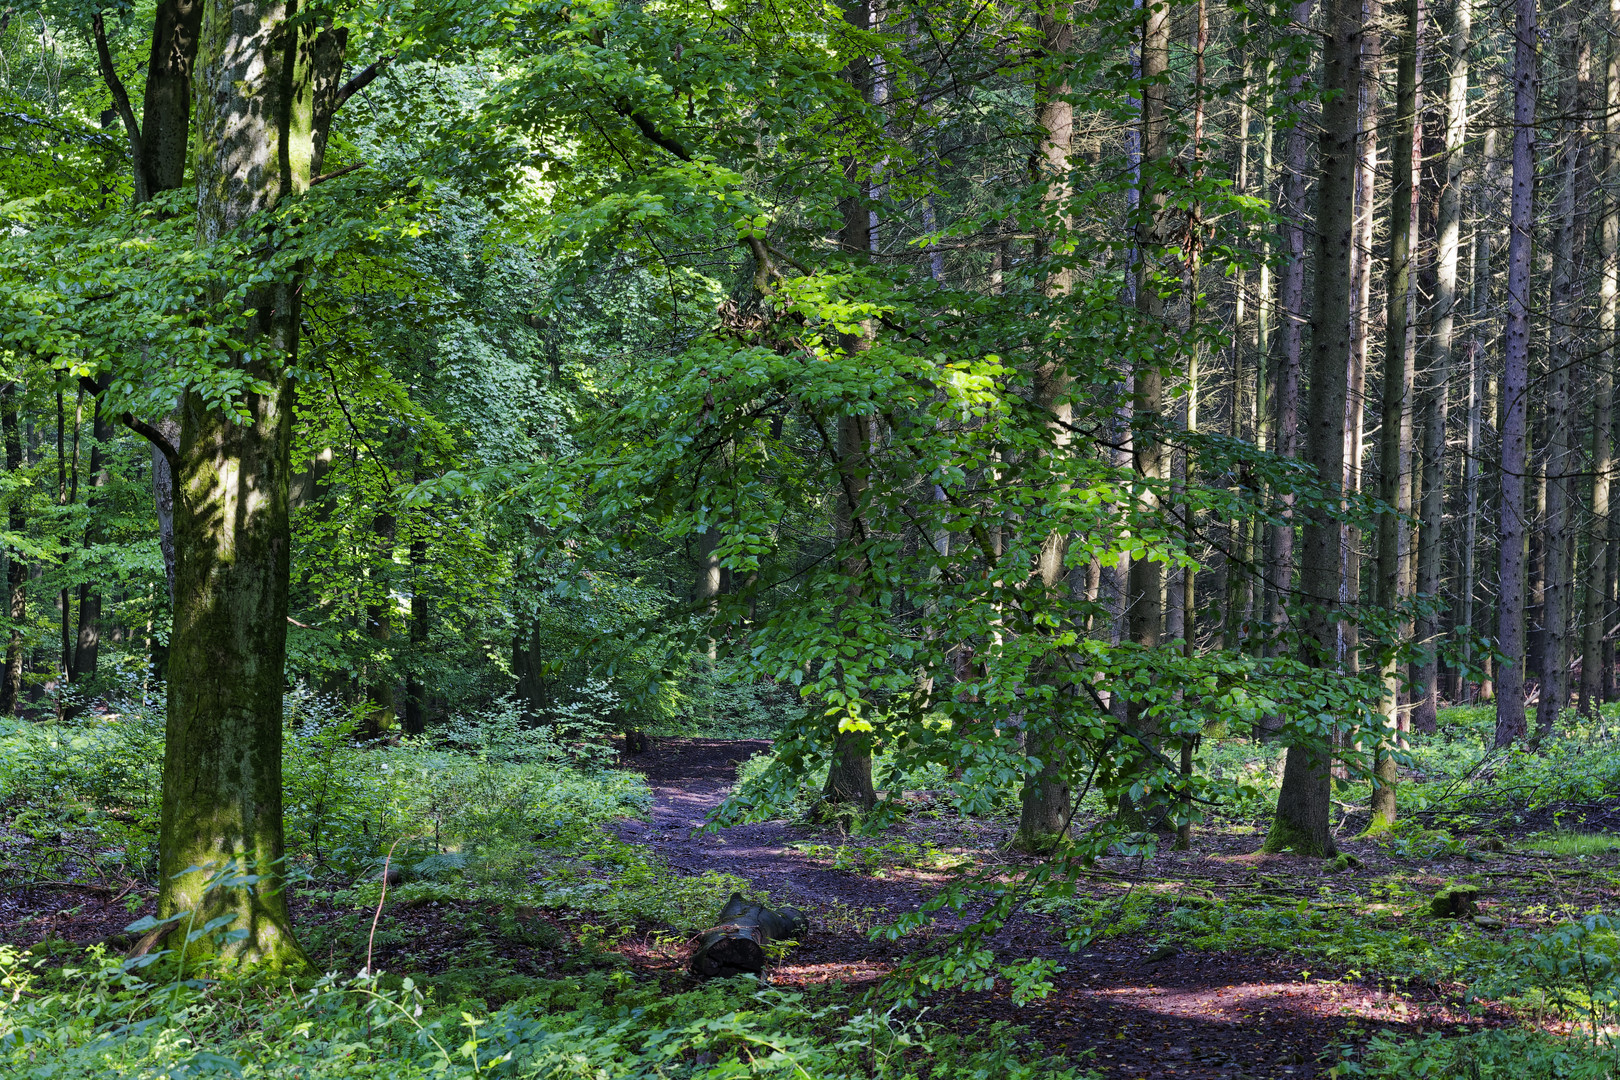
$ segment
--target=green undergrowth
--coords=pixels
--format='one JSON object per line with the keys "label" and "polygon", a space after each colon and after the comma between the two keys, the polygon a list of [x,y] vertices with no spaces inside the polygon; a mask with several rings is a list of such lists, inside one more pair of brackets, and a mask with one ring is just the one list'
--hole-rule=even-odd
{"label": "green undergrowth", "polygon": [[1488,1080],[1610,1080],[1620,1072],[1620,1054],[1610,1039],[1583,1035],[1561,1036],[1538,1030],[1516,1029],[1489,1029],[1481,1031],[1430,1034],[1420,1038],[1399,1036],[1386,1031],[1375,1036],[1362,1051],[1346,1049],[1344,1058],[1328,1071],[1331,1078],[1364,1077],[1376,1080],[1407,1080],[1413,1078]]}
{"label": "green undergrowth", "polygon": [[1583,912],[1537,932],[1501,931],[1464,920],[1431,917],[1428,909],[1431,893],[1393,881],[1375,883],[1372,900],[1323,888],[1314,900],[1266,893],[1267,885],[1217,896],[1192,888],[1166,893],[1140,887],[1124,888],[1116,895],[1031,903],[1030,909],[1056,915],[1069,927],[1069,944],[1077,950],[1109,938],[1142,937],[1182,948],[1239,954],[1269,952],[1296,958],[1303,966],[1355,979],[1370,978],[1448,986],[1468,1001],[1489,1000],[1536,1015],[1569,1019],[1601,1031],[1620,1022],[1620,936],[1608,915],[1600,911]]}
{"label": "green undergrowth", "polygon": [[78,966],[50,968],[8,949],[0,954],[0,1074],[38,1080],[114,1077],[365,1078],[589,1078],[595,1080],[869,1077],[878,1080],[1081,1079],[1089,1074],[1051,1062],[1021,1059],[1004,1024],[963,1037],[894,1013],[850,1008],[843,1001],[777,992],[748,979],[713,982],[693,990],[673,991],[622,974],[608,984],[537,980],[531,993],[492,1011],[480,997],[449,998],[411,981],[378,976],[308,980],[301,985],[214,971],[209,978],[153,978],[162,967],[91,954]]}
{"label": "green undergrowth", "polygon": [[[566,908],[603,921],[668,924],[685,928],[705,925],[715,898],[745,885],[725,873],[676,878],[645,848],[619,840],[602,828],[614,819],[645,814],[652,796],[639,774],[599,767],[543,728],[523,728],[509,705],[458,718],[437,728],[432,738],[366,745],[356,742],[354,716],[333,701],[290,696],[284,738],[284,799],[289,875],[307,900],[365,909],[378,903],[385,860],[398,879],[392,894],[399,903],[443,901]],[[0,822],[20,841],[0,853],[0,876],[12,881],[61,880],[149,887],[155,871],[163,717],[158,699],[129,696],[108,712],[57,725],[0,721]]]}

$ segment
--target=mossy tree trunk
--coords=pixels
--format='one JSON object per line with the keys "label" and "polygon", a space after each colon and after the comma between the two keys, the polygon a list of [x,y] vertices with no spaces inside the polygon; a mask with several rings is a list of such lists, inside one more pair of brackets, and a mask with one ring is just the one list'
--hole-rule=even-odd
{"label": "mossy tree trunk", "polygon": [[[281,739],[290,560],[289,495],[293,387],[286,371],[297,355],[299,316],[297,282],[285,280],[262,286],[245,296],[244,308],[254,311],[239,334],[247,350],[235,359],[244,375],[267,388],[242,397],[242,417],[229,417],[194,390],[180,404],[180,441],[174,462],[176,570],[160,843],[160,917],[179,917],[182,930],[225,915],[236,916],[223,951],[235,958],[272,967],[298,966],[306,962],[292,932],[284,894]],[[295,4],[286,0],[206,0],[196,60],[198,243],[212,245],[252,217],[303,191],[318,168],[311,28],[297,29]],[[215,943],[204,939],[187,947],[210,952]]]}

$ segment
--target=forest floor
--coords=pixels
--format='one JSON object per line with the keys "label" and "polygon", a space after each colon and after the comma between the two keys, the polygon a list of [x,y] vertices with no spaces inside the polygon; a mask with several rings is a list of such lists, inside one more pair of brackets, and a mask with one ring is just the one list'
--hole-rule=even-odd
{"label": "forest floor", "polygon": [[[1415,827],[1378,841],[1359,837],[1353,815],[1342,823],[1339,842],[1352,864],[1257,853],[1262,837],[1257,823],[1225,823],[1199,829],[1192,851],[1108,857],[1082,874],[1076,896],[1051,910],[1021,913],[988,943],[999,963],[1038,959],[1057,965],[1047,995],[1019,1004],[1005,979],[987,991],[938,993],[928,1000],[927,1020],[984,1039],[1019,1040],[1032,1056],[1055,1053],[1112,1080],[1155,1077],[1230,1079],[1328,1076],[1335,1062],[1377,1033],[1450,1036],[1497,1025],[1569,1032],[1536,1014],[1465,1000],[1468,987],[1451,980],[1456,957],[1493,944],[1505,958],[1517,942],[1584,912],[1620,909],[1620,798],[1540,807],[1491,836],[1456,837]],[[1011,819],[961,817],[925,792],[907,792],[908,815],[881,836],[846,836],[836,827],[775,820],[708,833],[700,829],[734,786],[741,764],[770,748],[766,741],[668,738],[620,767],[645,775],[653,797],[646,820],[626,816],[607,826],[621,840],[648,850],[707,904],[699,876],[717,870],[809,915],[810,933],[767,973],[774,986],[853,1006],[910,954],[937,948],[958,924],[946,920],[896,941],[871,939],[870,931],[918,908],[963,871],[1021,874],[1035,863],[1006,849]],[[323,971],[353,971],[369,961],[387,972],[418,972],[494,1003],[527,991],[521,980],[585,977],[602,958],[635,970],[642,985],[688,988],[689,928],[655,924],[618,927],[560,908],[507,910],[474,897],[359,904],[345,893],[300,887],[291,903],[301,939]],[[153,910],[151,884],[77,873],[56,882],[35,871],[26,881],[0,882],[0,944],[119,945],[124,926]],[[1453,881],[1480,887],[1480,917],[1471,922],[1433,918],[1427,898]],[[0,827],[0,861],[24,868],[43,841]],[[1075,930],[1092,929],[1074,949]]]}
{"label": "forest floor", "polygon": [[[1045,1050],[1081,1061],[1108,1077],[1253,1078],[1325,1076],[1342,1051],[1378,1031],[1409,1035],[1463,1031],[1513,1021],[1503,1010],[1464,1007],[1460,989],[1381,972],[1359,972],[1280,948],[1242,951],[1167,948],[1151,928],[1104,938],[1074,952],[1065,943],[1066,920],[1058,916],[1018,915],[991,943],[1000,962],[1043,957],[1061,965],[1048,996],[1019,1006],[1003,981],[990,991],[937,997],[929,1018],[963,1031],[1006,1020]],[[618,823],[621,838],[650,846],[679,874],[718,870],[741,876],[779,901],[796,904],[810,916],[809,938],[769,973],[772,984],[790,988],[832,982],[862,989],[890,971],[903,952],[927,946],[926,940],[871,941],[864,932],[920,905],[951,878],[939,865],[978,866],[1026,862],[1004,850],[1007,825],[930,812],[917,813],[883,838],[851,838],[829,828],[777,821],[710,832],[696,831],[729,792],[742,761],[769,748],[764,742],[671,739],[625,764],[646,775],[655,797],[649,820]],[[1133,890],[1194,899],[1259,893],[1269,901],[1353,909],[1387,931],[1414,917],[1386,903],[1388,881],[1398,878],[1405,893],[1434,890],[1480,871],[1467,857],[1402,858],[1370,840],[1344,839],[1340,848],[1362,862],[1348,873],[1335,873],[1325,860],[1255,854],[1261,842],[1258,828],[1204,831],[1191,852],[1109,858],[1085,879],[1094,900]],[[1485,889],[1479,933],[1534,924],[1550,899],[1612,904],[1620,893],[1586,862],[1574,873],[1555,874],[1542,856],[1508,857],[1512,870],[1498,863],[1485,872],[1503,887]],[[684,954],[654,951],[634,958],[638,966],[676,970]],[[947,923],[923,935],[949,932]]]}

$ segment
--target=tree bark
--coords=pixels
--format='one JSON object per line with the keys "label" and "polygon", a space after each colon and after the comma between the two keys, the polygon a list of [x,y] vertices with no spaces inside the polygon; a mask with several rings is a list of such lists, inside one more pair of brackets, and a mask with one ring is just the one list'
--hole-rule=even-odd
{"label": "tree bark", "polygon": [[[12,549],[7,558],[7,611],[10,627],[8,633],[4,672],[0,677],[0,715],[14,715],[21,697],[24,660],[24,628],[27,616],[27,592],[28,566],[18,551]],[[7,383],[0,393],[0,434],[3,438],[6,468],[15,483],[19,480],[23,462],[20,416],[23,385],[19,379]],[[14,489],[8,501],[7,528],[15,536],[22,536],[27,528],[27,510],[19,490]]]}
{"label": "tree bark", "polygon": [[[1138,233],[1135,246],[1135,301],[1142,332],[1152,334],[1164,323],[1164,306],[1160,278],[1154,266],[1162,240],[1160,233],[1166,197],[1158,176],[1167,153],[1165,74],[1168,70],[1170,25],[1168,5],[1150,3],[1143,6],[1140,69],[1143,83],[1141,107],[1142,149],[1139,189]],[[1157,518],[1161,511],[1161,486],[1167,478],[1166,455],[1158,430],[1163,412],[1163,376],[1158,357],[1145,349],[1133,369],[1132,430],[1134,484],[1137,491],[1133,513],[1143,523]],[[1131,561],[1128,577],[1127,614],[1129,640],[1145,650],[1157,647],[1163,628],[1163,564],[1147,557]],[[1133,696],[1126,697],[1126,725],[1133,735],[1149,746],[1157,745],[1157,723]],[[1141,819],[1128,797],[1121,797],[1122,818]]]}
{"label": "tree bark", "polygon": [[[1399,58],[1391,204],[1391,225],[1386,276],[1386,327],[1379,464],[1381,500],[1388,509],[1378,520],[1377,603],[1389,613],[1407,603],[1407,565],[1411,555],[1406,521],[1412,510],[1413,389],[1416,363],[1416,276],[1412,271],[1418,232],[1421,137],[1424,0],[1404,0],[1406,19]],[[1400,739],[1400,676],[1396,650],[1410,628],[1402,618],[1394,640],[1387,642],[1381,664],[1383,729],[1375,756],[1371,828],[1382,828],[1394,823],[1396,770],[1390,751]]]}
{"label": "tree bark", "polygon": [[1605,625],[1610,553],[1608,539],[1613,461],[1613,413],[1615,346],[1620,310],[1620,197],[1615,190],[1620,181],[1620,25],[1620,0],[1610,0],[1608,15],[1604,122],[1601,161],[1605,181],[1601,227],[1601,270],[1598,347],[1601,352],[1595,363],[1593,393],[1591,531],[1587,568],[1580,694],[1580,709],[1584,716],[1596,717],[1605,694],[1603,688]]}
{"label": "tree bark", "polygon": [[[721,564],[717,555],[718,533],[715,523],[710,523],[698,539],[697,566],[694,585],[694,609],[712,622],[717,611],[722,582]],[[706,634],[706,654],[711,661],[717,660],[717,639],[713,636],[712,626]]]}
{"label": "tree bark", "polygon": [[[1282,218],[1281,239],[1285,259],[1278,276],[1277,324],[1272,353],[1275,416],[1272,444],[1277,456],[1289,461],[1298,457],[1300,388],[1303,335],[1306,319],[1305,296],[1306,226],[1310,160],[1310,126],[1302,117],[1288,131],[1284,152],[1283,176],[1278,209]],[[1288,619],[1287,601],[1292,585],[1295,555],[1294,495],[1291,491],[1280,494],[1282,523],[1267,526],[1263,594],[1268,656],[1278,656],[1282,631]],[[1298,100],[1310,74],[1304,70],[1289,77],[1286,87],[1289,100]],[[1304,0],[1293,7],[1293,22],[1301,28],[1309,24],[1315,0]],[[1264,716],[1258,724],[1261,738],[1273,738],[1282,725],[1280,716]]]}
{"label": "tree bark", "polygon": [[1538,73],[1538,13],[1536,0],[1515,0],[1513,91],[1514,103],[1506,309],[1504,330],[1500,470],[1498,648],[1506,660],[1497,674],[1495,745],[1504,747],[1526,737],[1525,689],[1525,481],[1529,379],[1529,306],[1535,167],[1533,146]]}
{"label": "tree bark", "polygon": [[1573,583],[1568,553],[1573,536],[1572,474],[1575,464],[1570,397],[1572,370],[1579,361],[1574,327],[1581,314],[1576,310],[1577,272],[1577,177],[1584,138],[1578,118],[1585,106],[1586,84],[1589,80],[1589,56],[1580,27],[1580,16],[1566,11],[1561,18],[1561,72],[1557,107],[1561,122],[1561,181],[1555,206],[1550,305],[1549,377],[1546,411],[1548,442],[1546,465],[1547,476],[1545,644],[1537,716],[1537,738],[1551,734],[1568,699],[1569,661],[1569,615],[1572,609]]}
{"label": "tree bark", "polygon": [[[299,324],[299,283],[285,279],[256,286],[243,300],[253,313],[239,333],[248,351],[234,359],[246,377],[263,381],[268,391],[244,395],[241,416],[227,416],[194,390],[182,400],[176,471],[176,605],[171,652],[159,860],[159,916],[178,918],[182,930],[230,914],[241,937],[216,944],[205,938],[182,947],[228,955],[276,969],[307,964],[294,936],[286,905],[281,776],[281,730],[290,564],[289,494],[293,388],[287,369],[296,362]],[[317,122],[309,54],[311,29],[293,20],[300,12],[287,0],[205,0],[196,65],[198,245],[216,244],[252,217],[303,191],[321,165],[312,141]]]}
{"label": "tree bark", "polygon": [[[1052,66],[1037,101],[1037,118],[1042,140],[1030,163],[1033,180],[1046,186],[1045,200],[1047,212],[1059,233],[1067,233],[1069,223],[1063,208],[1069,196],[1068,178],[1074,111],[1067,98],[1068,86],[1062,59],[1071,46],[1072,24],[1067,7],[1059,3],[1037,17],[1043,53]],[[1026,717],[1025,751],[1033,766],[1026,774],[1022,788],[1020,824],[1013,843],[1023,851],[1046,851],[1065,836],[1072,813],[1065,740],[1061,732],[1039,719]],[[1051,438],[1049,454],[1060,457],[1069,453],[1072,379],[1059,361],[1042,357],[1033,375],[1034,406],[1050,417],[1047,423]],[[1068,533],[1058,529],[1044,537],[1035,570],[1040,589],[1048,593],[1064,588]],[[1045,294],[1054,301],[1068,296],[1072,287],[1072,272],[1064,266],[1047,274]],[[1045,239],[1036,253],[1037,260],[1051,255],[1055,247]]]}
{"label": "tree bark", "polygon": [[[1416,592],[1436,606],[1440,598],[1443,540],[1445,453],[1461,241],[1463,151],[1467,125],[1468,54],[1471,44],[1471,0],[1453,0],[1451,67],[1446,104],[1444,178],[1437,221],[1435,291],[1431,317],[1431,353],[1423,413],[1422,486]],[[1431,733],[1437,730],[1440,625],[1436,609],[1420,617],[1415,637],[1421,652],[1411,725],[1417,731]]]}
{"label": "tree bark", "polygon": [[395,724],[397,713],[393,678],[389,667],[375,658],[386,650],[393,634],[393,609],[391,571],[396,527],[396,517],[389,511],[374,515],[372,530],[380,558],[366,574],[372,578],[372,595],[365,607],[365,634],[374,644],[365,689],[367,708],[365,719],[366,735],[380,737]]}
{"label": "tree bark", "polygon": [[[95,582],[87,580],[79,586],[78,625],[70,681],[76,683],[94,679],[97,673],[101,632],[102,594]],[[99,515],[105,512],[103,493],[110,480],[106,465],[104,448],[113,436],[112,422],[98,395],[94,405],[89,470],[88,519],[83,544],[87,552],[96,540]],[[98,390],[103,393],[111,382],[111,373],[98,378]]]}
{"label": "tree bark", "polygon": [[412,539],[409,548],[409,559],[411,571],[411,591],[409,640],[411,647],[411,660],[406,682],[406,697],[403,731],[405,735],[423,735],[426,730],[426,690],[422,677],[429,631],[429,608],[425,585],[425,571],[428,559],[428,546],[426,540],[419,536]]}
{"label": "tree bark", "polygon": [[[850,552],[844,559],[844,568],[851,581],[851,598],[858,598],[867,568],[866,556],[860,549],[866,535],[861,506],[869,484],[868,472],[874,422],[871,416],[840,413],[837,420],[835,463],[840,485],[834,497],[834,531],[840,548]],[[832,803],[852,803],[865,811],[877,803],[872,776],[871,737],[868,731],[842,729],[836,731],[823,798]],[[849,256],[864,256],[871,251],[875,237],[875,216],[867,204],[869,189],[861,177],[861,163],[852,156],[844,158],[842,165],[849,192],[838,202],[841,215],[840,244]],[[845,68],[844,75],[868,101],[873,90],[872,65],[862,57]],[[855,334],[840,334],[840,348],[851,358],[870,348],[873,330],[869,321]],[[844,7],[844,19],[862,32],[872,27],[872,10],[867,0],[855,0]]]}
{"label": "tree bark", "polygon": [[[1343,489],[1347,357],[1349,353],[1350,291],[1363,18],[1360,0],[1331,0],[1325,7],[1323,88],[1327,92],[1319,138],[1320,174],[1316,220],[1317,250],[1313,316],[1312,366],[1305,457],[1319,485],[1330,494]],[[1267,851],[1291,850],[1314,857],[1332,855],[1336,849],[1329,822],[1331,802],[1330,746],[1298,743],[1289,746],[1276,813],[1264,844]],[[1311,508],[1304,529],[1301,591],[1309,603],[1303,660],[1313,666],[1332,665],[1339,643],[1341,571],[1339,514],[1325,506]]]}

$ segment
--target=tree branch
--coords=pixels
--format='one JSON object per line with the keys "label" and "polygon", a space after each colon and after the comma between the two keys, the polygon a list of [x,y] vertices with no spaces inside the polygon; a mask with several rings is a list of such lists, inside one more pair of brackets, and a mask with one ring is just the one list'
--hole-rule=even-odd
{"label": "tree branch", "polygon": [[664,133],[642,114],[622,100],[615,105],[615,110],[632,122],[648,140],[683,161],[692,162],[692,152],[678,140]]}
{"label": "tree branch", "polygon": [[120,414],[120,422],[137,434],[145,438],[161,453],[168,463],[172,472],[178,472],[178,451],[156,427],[135,417],[127,411]]}
{"label": "tree branch", "polygon": [[143,203],[148,197],[147,187],[143,164],[142,136],[126,90],[115,70],[107,41],[102,13],[98,11],[92,16],[92,27],[99,71],[112,96],[114,107],[125,128],[130,147],[136,200]]}
{"label": "tree branch", "polygon": [[362,90],[377,78],[394,60],[394,54],[389,54],[381,57],[355,75],[337,91],[333,105],[333,110],[340,108],[355,94]]}
{"label": "tree branch", "polygon": [[313,178],[308,182],[311,187],[321,183],[338,178],[365,167],[368,163],[361,161],[332,172],[323,174]]}
{"label": "tree branch", "polygon": [[[149,441],[164,457],[173,471],[178,471],[178,451],[162,432],[154,426],[136,417],[126,410],[119,415],[119,421],[132,431]],[[98,399],[105,390],[95,380],[82,375],[78,383],[82,390],[93,399]]]}

